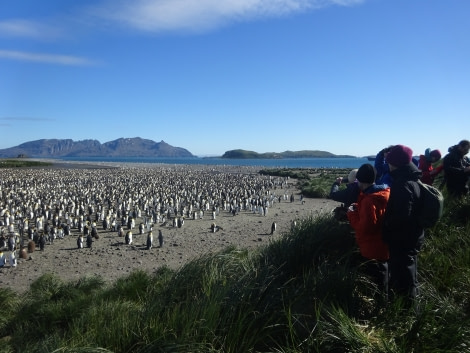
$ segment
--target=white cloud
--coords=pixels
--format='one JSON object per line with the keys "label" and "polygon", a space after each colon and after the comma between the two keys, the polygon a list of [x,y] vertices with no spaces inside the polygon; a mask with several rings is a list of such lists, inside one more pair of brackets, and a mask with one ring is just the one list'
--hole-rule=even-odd
{"label": "white cloud", "polygon": [[0,36],[9,37],[34,38],[32,39],[50,39],[60,37],[61,35],[60,31],[53,27],[48,25],[32,21],[25,20],[19,19],[11,19],[4,21],[0,21]]}
{"label": "white cloud", "polygon": [[96,63],[88,59],[76,56],[48,54],[34,53],[18,51],[4,50],[0,50],[0,58],[33,62],[56,64],[74,66],[85,66],[96,65]]}
{"label": "white cloud", "polygon": [[114,0],[97,10],[98,16],[123,23],[136,29],[154,32],[167,31],[206,31],[231,22],[251,20],[259,18],[284,16],[332,5],[348,6],[361,3],[366,0],[145,0],[123,1]]}
{"label": "white cloud", "polygon": [[[99,19],[99,26],[107,25],[102,20],[106,20],[142,31],[155,32],[174,31],[205,32],[234,22],[251,21],[259,19],[280,17],[309,11],[328,6],[349,6],[362,3],[367,0],[132,0],[103,0],[101,4],[87,9],[92,11],[79,14],[78,19],[74,24],[89,24],[88,20],[82,15],[87,14]],[[40,22],[21,19],[0,20],[0,37],[9,37],[48,40],[64,37],[64,33],[57,27]],[[38,53],[10,50],[0,50],[0,58],[14,60],[76,66],[86,66],[99,64],[86,58],[76,56]]]}

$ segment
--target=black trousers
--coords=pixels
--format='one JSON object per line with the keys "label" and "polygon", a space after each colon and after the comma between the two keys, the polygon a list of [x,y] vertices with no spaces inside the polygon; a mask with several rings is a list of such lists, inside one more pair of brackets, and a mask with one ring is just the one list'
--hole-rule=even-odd
{"label": "black trousers", "polygon": [[400,296],[411,299],[415,299],[418,294],[417,265],[417,259],[418,251],[415,249],[411,249],[396,247],[390,247],[390,253],[389,266],[390,278],[389,283],[391,294]]}
{"label": "black trousers", "polygon": [[389,270],[388,265],[386,261],[380,261],[376,260],[364,259],[366,261],[363,265],[363,270],[366,275],[376,284],[380,292],[386,297],[388,292],[389,282]]}

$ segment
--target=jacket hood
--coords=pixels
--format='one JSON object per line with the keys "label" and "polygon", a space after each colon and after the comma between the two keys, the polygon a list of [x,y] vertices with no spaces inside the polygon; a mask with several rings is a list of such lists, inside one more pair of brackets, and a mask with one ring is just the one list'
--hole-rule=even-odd
{"label": "jacket hood", "polygon": [[454,145],[450,147],[448,149],[449,154],[450,153],[459,153],[458,145]]}
{"label": "jacket hood", "polygon": [[418,169],[416,165],[415,164],[411,162],[411,163],[405,165],[390,172],[390,174],[392,178],[392,180],[397,180],[403,178],[405,178],[411,180],[416,181],[421,178],[422,174],[422,171]]}

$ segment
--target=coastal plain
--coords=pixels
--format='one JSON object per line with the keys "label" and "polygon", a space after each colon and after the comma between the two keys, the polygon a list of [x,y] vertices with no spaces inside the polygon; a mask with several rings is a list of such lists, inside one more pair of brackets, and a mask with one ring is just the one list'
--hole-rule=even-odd
{"label": "coastal plain", "polygon": [[[27,291],[32,283],[45,273],[52,274],[67,282],[75,282],[86,276],[100,276],[107,282],[112,282],[137,270],[153,273],[163,265],[176,270],[192,260],[209,253],[215,253],[229,246],[240,248],[251,248],[268,245],[270,241],[289,231],[293,222],[332,211],[339,204],[333,200],[302,197],[296,179],[260,175],[258,167],[187,165],[54,162],[47,168],[9,169],[1,170],[2,182],[1,212],[13,212],[25,219],[27,210],[37,208],[60,209],[60,222],[65,222],[65,213],[83,204],[85,214],[91,204],[96,212],[91,216],[96,225],[98,236],[93,240],[92,247],[77,248],[77,238],[81,232],[76,228],[71,228],[71,234],[46,243],[43,252],[38,247],[24,259],[17,257],[17,267],[12,267],[8,262],[0,271],[0,286],[9,287],[19,294]],[[140,209],[134,228],[130,229],[123,225],[125,232],[130,230],[134,237],[131,245],[125,243],[125,238],[110,229],[103,229],[101,217],[97,219],[96,209],[101,202],[103,208],[101,213],[114,217],[111,208]],[[192,204],[192,213],[184,213],[184,224],[180,227],[173,225],[171,212],[170,218],[154,220],[150,215],[150,210],[178,206],[180,210]],[[224,207],[223,200],[228,198],[229,204],[247,197],[271,200],[266,213],[243,206],[234,214],[229,207]],[[154,239],[152,249],[147,249],[147,236],[150,226]],[[157,238],[160,230],[165,241],[160,248]],[[219,207],[214,220],[212,213],[213,206],[218,203]],[[142,234],[139,230],[139,224],[147,223]],[[272,222],[276,223],[276,231],[271,235]],[[6,226],[2,226],[2,234],[8,234]],[[199,213],[200,208],[204,209],[202,220]],[[9,251],[4,247],[4,253],[8,259]],[[23,238],[23,244],[27,244],[28,239]],[[195,212],[199,215],[194,219]]]}

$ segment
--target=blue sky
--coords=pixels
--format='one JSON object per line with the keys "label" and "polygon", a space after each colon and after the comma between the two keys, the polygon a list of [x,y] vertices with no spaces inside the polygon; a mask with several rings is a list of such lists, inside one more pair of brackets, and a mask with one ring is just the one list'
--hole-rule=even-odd
{"label": "blue sky", "polygon": [[470,1],[462,0],[94,0],[20,0],[0,2],[0,148],[13,147],[25,142],[44,138],[95,139],[103,143],[123,137],[140,137],[185,148],[195,155],[221,155],[226,151],[239,148],[262,153],[305,150],[323,150],[337,154],[370,155],[391,144],[406,144],[418,155],[428,147],[440,149],[444,156],[448,147],[470,136]]}

